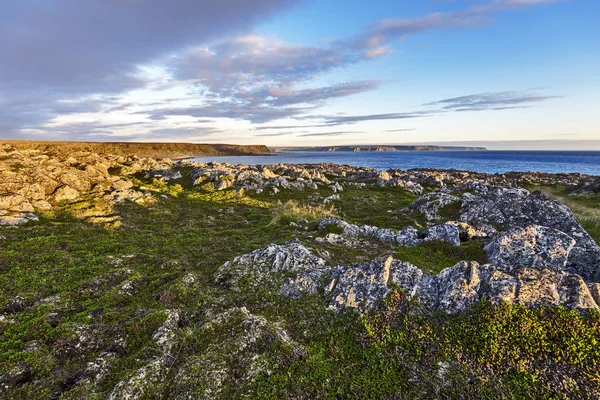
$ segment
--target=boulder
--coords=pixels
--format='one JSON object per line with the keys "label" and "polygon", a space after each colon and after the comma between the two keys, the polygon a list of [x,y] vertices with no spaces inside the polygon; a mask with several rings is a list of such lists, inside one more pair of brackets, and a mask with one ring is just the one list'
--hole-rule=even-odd
{"label": "boulder", "polygon": [[80,196],[80,192],[77,190],[69,186],[63,186],[58,189],[54,195],[54,201],[58,202],[74,200]]}
{"label": "boulder", "polygon": [[552,268],[556,270],[561,270],[565,269],[568,257],[575,244],[575,240],[565,233],[555,229],[537,225],[530,225],[523,228],[514,229],[502,234],[484,247],[489,263],[497,266],[506,272],[512,273],[517,268],[521,266],[536,268]]}
{"label": "boulder", "polygon": [[298,240],[294,239],[281,245],[273,244],[266,247],[238,257],[224,264],[215,272],[214,279],[217,283],[224,284],[234,290],[242,290],[244,281],[249,281],[252,286],[262,285],[277,286],[282,283],[277,278],[279,274],[281,279],[284,273],[320,270],[325,264],[325,260],[314,255]]}
{"label": "boulder", "polygon": [[420,236],[426,241],[433,241],[437,240],[441,241],[445,241],[457,246],[460,245],[460,234],[459,230],[456,225],[450,224],[441,224],[437,225],[434,225],[426,228],[420,232]]}

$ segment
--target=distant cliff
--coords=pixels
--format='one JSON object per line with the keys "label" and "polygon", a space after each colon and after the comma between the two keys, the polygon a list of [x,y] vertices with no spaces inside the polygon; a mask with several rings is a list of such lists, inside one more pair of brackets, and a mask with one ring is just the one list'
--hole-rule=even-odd
{"label": "distant cliff", "polygon": [[2,141],[12,145],[19,150],[39,150],[45,153],[62,154],[79,151],[89,151],[97,153],[110,154],[125,156],[136,155],[140,157],[165,158],[182,158],[200,156],[241,155],[248,155],[272,153],[268,146],[260,145],[203,144],[183,143],[153,143],[131,142],[85,142],[39,141],[16,140],[18,141]]}
{"label": "distant cliff", "polygon": [[272,149],[279,152],[292,151],[306,151],[329,152],[391,152],[414,151],[483,151],[488,150],[484,147],[447,146],[427,145],[355,145],[357,146],[349,145],[347,146],[305,147],[273,147]]}

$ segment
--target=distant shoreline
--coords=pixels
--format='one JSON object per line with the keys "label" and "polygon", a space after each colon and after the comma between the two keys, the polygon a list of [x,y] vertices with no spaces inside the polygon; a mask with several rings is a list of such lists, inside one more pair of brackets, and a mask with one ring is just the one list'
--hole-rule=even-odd
{"label": "distant shoreline", "polygon": [[474,146],[448,146],[426,145],[344,145],[340,146],[274,146],[270,147],[272,151],[277,153],[286,152],[312,151],[315,152],[353,152],[357,153],[362,152],[388,152],[441,151],[487,151],[487,148]]}
{"label": "distant shoreline", "polygon": [[133,156],[155,158],[183,159],[207,156],[239,156],[248,155],[252,156],[273,154],[266,145],[207,144],[189,143],[136,142],[90,142],[68,141],[45,141],[23,140],[0,140],[0,143],[7,143],[19,150],[36,150],[49,153],[64,154],[82,151],[89,151],[102,154],[111,154],[121,156]]}

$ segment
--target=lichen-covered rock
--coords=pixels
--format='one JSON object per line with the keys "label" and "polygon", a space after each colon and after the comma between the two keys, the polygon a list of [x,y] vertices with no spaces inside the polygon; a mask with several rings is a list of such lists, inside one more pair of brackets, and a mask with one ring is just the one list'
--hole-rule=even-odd
{"label": "lichen-covered rock", "polygon": [[429,241],[439,240],[440,241],[445,241],[457,246],[460,245],[460,234],[459,230],[455,225],[451,224],[440,224],[438,225],[434,225],[426,228],[420,233],[424,240]]}
{"label": "lichen-covered rock", "polygon": [[[416,266],[390,258],[347,266],[341,266],[320,272],[318,277],[324,284],[323,291],[330,299],[327,304],[328,308],[335,311],[348,307],[363,311],[377,308],[395,286],[402,289],[408,297],[417,299],[422,312],[444,311],[449,313],[464,312],[476,303],[485,300],[495,303],[522,304],[529,307],[550,306],[559,306],[580,311],[599,308],[593,294],[597,292],[596,286],[588,286],[580,276],[563,271],[559,271],[549,268],[516,267],[510,273],[491,265],[464,261],[443,270],[438,275],[427,275]],[[288,287],[282,294],[297,298],[304,293],[300,291],[290,291]],[[310,278],[310,273],[304,273],[289,282],[302,282],[306,277]]]}
{"label": "lichen-covered rock", "polygon": [[530,192],[524,189],[516,188],[499,188],[482,193],[463,193],[460,219],[461,221],[491,223],[508,229],[523,228],[529,225],[540,225],[559,230],[574,238],[580,247],[590,247],[594,245],[593,240],[581,226],[570,209],[556,200],[551,199],[541,192]]}
{"label": "lichen-covered rock", "polygon": [[575,240],[561,231],[538,225],[530,225],[523,228],[514,229],[499,236],[484,248],[489,262],[510,273],[520,266],[524,266],[536,268],[552,268],[560,271],[565,268],[569,254],[575,244]]}
{"label": "lichen-covered rock", "polygon": [[[219,314],[202,325],[200,329],[204,340],[209,342],[207,348],[200,354],[189,357],[180,368],[175,380],[176,384],[170,391],[174,398],[220,399],[229,398],[223,391],[225,385],[236,388],[236,398],[244,398],[249,387],[259,374],[271,374],[275,368],[298,359],[306,354],[305,350],[292,340],[284,329],[262,316],[252,314],[244,307],[236,307]],[[281,357],[274,359],[265,355],[273,348],[282,348]],[[215,336],[215,332],[227,332],[227,334]]]}
{"label": "lichen-covered rock", "polygon": [[481,223],[474,225],[465,222],[459,221],[449,221],[446,223],[456,226],[459,231],[460,241],[467,241],[475,239],[479,239],[490,238],[495,236],[499,233],[494,227],[488,224]]}
{"label": "lichen-covered rock", "polygon": [[372,238],[385,242],[397,243],[404,246],[413,246],[418,244],[425,240],[437,240],[446,241],[456,245],[460,245],[460,233],[456,226],[451,224],[444,224],[434,225],[420,231],[410,227],[405,228],[400,231],[372,226],[366,225],[361,226],[350,224],[344,221],[334,218],[324,218],[319,220],[318,230],[325,230],[332,226],[342,229],[341,235],[345,237],[357,238],[361,237]]}
{"label": "lichen-covered rock", "polygon": [[318,293],[319,290],[323,283],[323,280],[329,275],[331,268],[327,267],[324,267],[319,269],[308,271],[305,273],[288,279],[279,289],[279,293],[287,297],[297,299],[305,295],[310,295]]}
{"label": "lichen-covered rock", "polygon": [[312,254],[299,240],[295,239],[280,245],[273,244],[245,255],[240,256],[222,265],[215,273],[214,280],[218,283],[225,284],[233,290],[241,290],[245,282],[253,286],[266,284],[272,286],[278,284],[275,279],[278,274],[318,269],[325,265],[325,260]]}
{"label": "lichen-covered rock", "polygon": [[361,309],[373,309],[389,292],[388,284],[390,276],[390,269],[392,261],[391,257],[381,261],[373,261],[369,263],[340,268],[339,274],[333,277],[329,286],[331,289],[329,293],[332,299],[329,303],[328,307],[333,310],[338,310],[343,307],[349,307]]}
{"label": "lichen-covered rock", "polygon": [[600,282],[600,248],[596,244],[586,248],[575,245],[569,254],[569,257],[567,261],[567,269],[575,271],[587,281]]}

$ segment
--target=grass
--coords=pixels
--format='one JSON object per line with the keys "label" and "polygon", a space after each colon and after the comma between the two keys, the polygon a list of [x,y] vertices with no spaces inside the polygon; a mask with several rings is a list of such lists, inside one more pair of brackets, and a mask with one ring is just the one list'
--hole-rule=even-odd
{"label": "grass", "polygon": [[476,261],[482,264],[486,262],[486,255],[483,249],[483,245],[476,241],[463,242],[459,247],[444,241],[427,241],[415,246],[407,247],[403,247],[395,253],[395,257],[405,262],[409,262],[420,268],[425,272],[432,274],[436,274],[447,267],[451,267],[462,261]]}
{"label": "grass", "polygon": [[287,225],[303,220],[313,221],[320,218],[331,217],[335,217],[335,208],[332,206],[328,206],[320,204],[309,204],[303,203],[293,200],[289,200],[284,203],[278,202],[276,206],[272,209],[273,216],[271,224],[280,224]]}
{"label": "grass", "polygon": [[[362,246],[351,247],[316,242],[312,232],[302,233],[288,223],[338,214],[349,222],[398,229],[407,225],[424,226],[422,216],[404,210],[416,197],[400,188],[346,188],[332,206],[323,205],[322,199],[332,194],[331,189],[284,190],[276,196],[266,193],[245,195],[232,190],[217,191],[194,187],[188,179],[169,184],[139,176],[133,182],[155,193],[156,201],[143,206],[128,202],[116,208],[122,226],[109,229],[75,218],[83,206],[69,205],[18,228],[0,226],[0,307],[20,295],[26,300],[23,309],[0,324],[0,372],[26,363],[32,379],[11,392],[0,392],[0,397],[15,399],[79,398],[105,398],[115,385],[161,353],[151,336],[165,320],[168,309],[182,309],[182,320],[168,372],[145,398],[173,398],[183,389],[201,390],[211,371],[209,361],[224,360],[229,372],[221,398],[347,398],[364,399],[397,398],[541,398],[594,397],[600,384],[600,318],[596,312],[583,315],[557,308],[531,310],[518,306],[494,306],[485,302],[463,314],[423,316],[412,311],[413,304],[398,291],[391,295],[386,307],[363,316],[349,310],[338,313],[327,311],[321,294],[292,300],[262,286],[234,294],[212,282],[213,272],[225,262],[250,251],[298,236],[317,252],[327,252],[330,264],[345,265],[391,254],[434,274],[463,260],[486,261],[480,243],[473,241],[454,246],[445,242],[426,242],[417,246],[400,248],[388,243],[365,240]],[[243,334],[237,319],[211,329],[200,329],[209,315],[234,306],[246,308],[270,321],[268,326],[284,328],[300,351],[295,352],[275,339],[273,331],[255,347],[259,355],[268,362],[270,373],[260,373],[255,381],[236,382],[236,371],[244,368],[243,360],[237,359],[232,339]],[[95,394],[73,385],[78,372],[121,337],[126,343]],[[571,196],[579,219],[594,218],[596,199]],[[185,384],[176,373],[194,359],[192,379]],[[92,341],[79,343],[79,329],[86,329]],[[183,281],[192,275],[193,283]]]}
{"label": "grass", "polygon": [[[350,312],[332,315],[320,314],[305,304],[291,311],[294,331],[306,332],[307,319],[314,328],[301,336],[308,352],[307,356],[268,375],[264,373],[255,384],[255,398],[344,398],[348,399],[413,398],[476,398],[480,399],[591,398],[597,396],[600,379],[596,366],[600,359],[600,351],[596,345],[600,337],[600,313],[582,315],[560,308],[531,310],[521,306],[495,305],[483,302],[463,314],[448,315],[442,314],[426,317],[412,311],[414,305],[399,291],[390,296],[385,309],[362,317]],[[562,382],[566,370],[571,378]]]}
{"label": "grass", "polygon": [[456,201],[448,204],[440,209],[438,213],[443,218],[447,220],[459,220],[460,216],[460,210],[462,205],[462,201]]}

